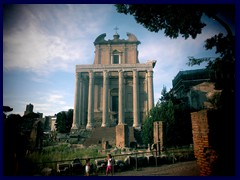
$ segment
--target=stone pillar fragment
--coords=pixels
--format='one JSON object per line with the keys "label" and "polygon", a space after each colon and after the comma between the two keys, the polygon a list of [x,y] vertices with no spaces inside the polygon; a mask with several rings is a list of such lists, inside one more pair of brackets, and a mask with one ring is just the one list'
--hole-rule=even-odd
{"label": "stone pillar fragment", "polygon": [[154,139],[154,144],[158,145],[157,146],[157,154],[160,155],[160,154],[163,150],[164,143],[163,142],[163,136],[164,132],[163,123],[162,121],[157,121],[153,123],[153,126],[154,130],[153,128],[154,132],[153,130],[154,135],[153,133]]}
{"label": "stone pillar fragment", "polygon": [[129,147],[129,132],[128,125],[126,124],[120,124],[122,125],[117,125],[116,128],[116,147],[119,148]]}
{"label": "stone pillar fragment", "polygon": [[93,115],[94,111],[93,113],[94,99],[93,95],[94,91],[94,72],[90,71],[89,74],[89,85],[88,100],[88,120],[86,128],[88,129],[92,129],[93,127]]}
{"label": "stone pillar fragment", "polygon": [[101,127],[107,127],[109,126],[108,121],[108,116],[109,118],[108,111],[108,97],[109,81],[109,73],[107,71],[103,71],[103,101],[102,105],[103,103],[102,118],[102,123]]}

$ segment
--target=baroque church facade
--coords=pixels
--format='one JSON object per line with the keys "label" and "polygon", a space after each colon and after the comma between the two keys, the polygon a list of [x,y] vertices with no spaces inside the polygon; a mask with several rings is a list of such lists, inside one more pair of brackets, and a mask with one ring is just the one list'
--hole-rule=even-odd
{"label": "baroque church facade", "polygon": [[134,34],[127,33],[128,39],[120,39],[118,33],[116,32],[111,40],[105,40],[106,34],[102,34],[97,37],[94,42],[95,48],[95,52],[94,63],[91,65],[76,65],[75,90],[74,109],[72,129],[77,129],[83,127],[87,129],[91,129],[95,127],[108,127],[116,125],[126,124],[131,127],[138,129],[140,129],[144,121],[148,111],[154,106],[153,71],[156,61],[154,60],[150,60],[145,63],[140,63],[138,57],[138,46],[140,43]]}

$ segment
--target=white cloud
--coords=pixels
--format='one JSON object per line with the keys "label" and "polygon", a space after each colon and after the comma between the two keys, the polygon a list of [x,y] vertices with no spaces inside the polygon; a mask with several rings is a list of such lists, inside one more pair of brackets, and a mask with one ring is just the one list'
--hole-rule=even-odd
{"label": "white cloud", "polygon": [[[33,106],[34,104],[34,112],[44,112],[44,116],[57,114],[57,113],[62,111],[66,111],[69,109],[73,109],[73,98],[72,94],[69,94],[65,92],[61,91],[51,91],[47,92],[38,92],[36,93],[38,97],[33,101],[32,102]],[[70,101],[67,100],[71,99],[70,100]],[[71,105],[72,103],[72,107]]]}
{"label": "white cloud", "polygon": [[[93,45],[91,39],[89,42],[89,36],[97,32],[104,24],[106,14],[102,13],[106,10],[110,8],[110,6],[99,8],[95,5],[36,5],[24,5],[20,11],[25,18],[27,18],[22,24],[18,22],[15,28],[11,29],[10,33],[6,29],[4,32],[4,36],[3,40],[4,46],[4,51],[3,60],[4,70],[13,69],[21,69],[37,73],[39,75],[45,75],[53,71],[59,70],[71,72],[74,71],[75,66],[80,60],[83,64],[89,61],[88,58],[93,59]],[[93,9],[95,11],[89,11]]]}

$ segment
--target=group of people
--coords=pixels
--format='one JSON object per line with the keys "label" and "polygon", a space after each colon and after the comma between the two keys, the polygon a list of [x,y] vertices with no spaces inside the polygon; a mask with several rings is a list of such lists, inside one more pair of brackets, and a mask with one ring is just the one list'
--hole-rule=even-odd
{"label": "group of people", "polygon": [[[107,162],[106,173],[107,177],[109,173],[110,174],[113,175],[113,167],[114,163],[113,163],[114,161],[111,155],[112,154],[108,154],[106,159],[104,160]],[[90,159],[88,159],[90,158],[86,159],[85,171],[85,175],[88,176],[90,175]]]}

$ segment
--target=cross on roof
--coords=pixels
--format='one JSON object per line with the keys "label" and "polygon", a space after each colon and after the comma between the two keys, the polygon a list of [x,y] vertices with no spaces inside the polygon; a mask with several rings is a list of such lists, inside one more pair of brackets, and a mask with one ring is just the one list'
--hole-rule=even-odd
{"label": "cross on roof", "polygon": [[116,32],[117,35],[117,30],[120,29],[116,26],[114,29]]}

